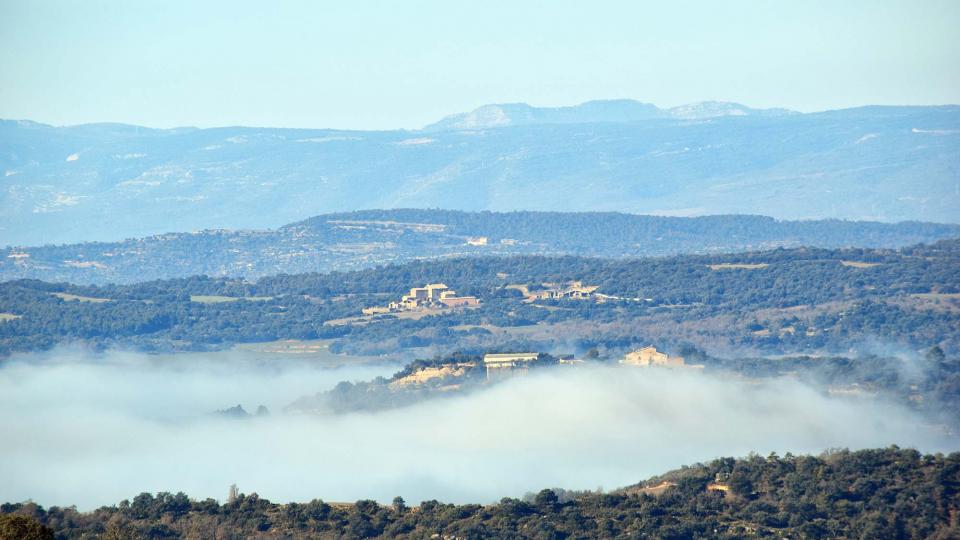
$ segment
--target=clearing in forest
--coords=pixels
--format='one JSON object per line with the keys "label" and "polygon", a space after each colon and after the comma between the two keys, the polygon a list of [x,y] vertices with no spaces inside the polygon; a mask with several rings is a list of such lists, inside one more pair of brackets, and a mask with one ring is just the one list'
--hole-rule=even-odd
{"label": "clearing in forest", "polygon": [[90,297],[65,293],[54,292],[53,295],[58,297],[66,301],[70,301],[74,300],[82,302],[101,303],[110,302],[111,300],[107,298],[102,298]]}
{"label": "clearing in forest", "polygon": [[768,263],[722,263],[718,264],[712,264],[707,266],[713,271],[729,269],[743,269],[747,270],[762,269],[768,267]]}
{"label": "clearing in forest", "polygon": [[268,301],[273,299],[273,297],[269,296],[234,297],[215,295],[191,295],[190,299],[192,302],[203,303],[217,303],[234,302],[239,300],[258,301]]}
{"label": "clearing in forest", "polygon": [[869,268],[879,266],[880,263],[875,263],[863,262],[855,261],[841,260],[841,264],[844,266],[856,268]]}

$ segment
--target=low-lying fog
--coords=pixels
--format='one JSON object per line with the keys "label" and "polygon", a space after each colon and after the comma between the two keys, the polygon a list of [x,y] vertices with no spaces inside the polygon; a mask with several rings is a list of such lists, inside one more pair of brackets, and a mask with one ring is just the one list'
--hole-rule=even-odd
{"label": "low-lying fog", "polygon": [[[158,358],[126,353],[94,356],[62,351],[45,356],[16,356],[0,366],[0,503],[31,499],[43,505],[76,505],[82,510],[115,503],[144,491],[183,491],[195,498],[224,499],[231,483],[277,502],[310,500],[349,501],[371,497],[385,502],[400,494],[410,503],[433,498],[451,502],[489,502],[553,486],[575,489],[612,488],[630,484],[678,466],[730,455],[819,452],[832,447],[914,446],[922,451],[956,450],[958,443],[903,409],[876,401],[830,398],[793,381],[777,381],[761,385],[725,380],[698,373],[630,368],[553,369],[465,396],[428,401],[413,407],[379,413],[321,417],[283,415],[282,407],[301,396],[328,389],[341,380],[366,380],[397,371],[397,365],[320,369],[302,361],[257,362],[224,354]],[[239,421],[207,414],[240,403],[251,412],[264,403],[273,414]]]}

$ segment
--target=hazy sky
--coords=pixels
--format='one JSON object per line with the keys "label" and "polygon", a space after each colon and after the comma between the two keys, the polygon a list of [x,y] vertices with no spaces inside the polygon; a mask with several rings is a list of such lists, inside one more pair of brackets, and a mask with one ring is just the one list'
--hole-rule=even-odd
{"label": "hazy sky", "polygon": [[939,104],[960,102],[960,2],[953,0],[807,2],[739,1],[615,2],[505,1],[461,2],[192,1],[0,0],[0,117],[63,124],[111,120],[161,127],[235,125],[362,128],[419,127],[444,115],[488,103],[522,101],[541,106],[566,105],[599,98],[632,98],[665,106],[704,100],[730,100],[761,107],[782,106],[807,111],[867,104]]}

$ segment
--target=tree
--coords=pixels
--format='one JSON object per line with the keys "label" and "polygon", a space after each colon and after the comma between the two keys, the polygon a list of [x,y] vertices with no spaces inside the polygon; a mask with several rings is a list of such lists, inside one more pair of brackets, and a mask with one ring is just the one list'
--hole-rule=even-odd
{"label": "tree", "polygon": [[942,368],[946,362],[946,357],[944,351],[938,344],[929,349],[925,355],[928,362],[935,368]]}
{"label": "tree", "polygon": [[36,520],[26,516],[7,514],[0,514],[0,540],[54,540],[54,532]]}
{"label": "tree", "polygon": [[117,522],[111,522],[107,527],[105,533],[99,538],[102,540],[134,540],[136,536],[134,529],[128,524]]}
{"label": "tree", "polygon": [[405,501],[402,497],[398,495],[393,499],[392,503],[394,511],[398,514],[403,514],[407,509],[407,505],[406,507]]}
{"label": "tree", "polygon": [[553,490],[549,489],[543,489],[534,497],[534,502],[539,508],[553,510],[559,502],[559,498]]}

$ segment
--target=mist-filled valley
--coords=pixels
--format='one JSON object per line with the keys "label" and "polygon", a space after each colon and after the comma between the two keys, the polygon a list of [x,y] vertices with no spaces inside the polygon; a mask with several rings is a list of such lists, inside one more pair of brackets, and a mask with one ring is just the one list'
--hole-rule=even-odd
{"label": "mist-filled valley", "polygon": [[[399,494],[409,501],[489,502],[549,487],[582,490],[623,487],[669,469],[722,456],[772,452],[815,453],[835,447],[863,448],[902,445],[930,452],[956,448],[957,436],[898,405],[874,398],[829,397],[825,392],[784,377],[759,382],[718,375],[619,366],[550,368],[461,396],[433,398],[407,407],[376,412],[316,415],[285,413],[283,408],[300,396],[332,388],[339,380],[358,381],[389,375],[398,366],[379,364],[320,369],[298,360],[264,359],[237,351],[158,358],[129,353],[91,354],[68,350],[9,358],[0,369],[0,412],[5,433],[0,448],[0,500],[15,501],[31,498],[52,505],[78,505],[82,510],[117,502],[142,492],[183,491],[193,498],[225,499],[231,483],[275,501],[390,499]],[[263,403],[270,414],[238,418],[213,413],[238,403],[250,410]]]}
{"label": "mist-filled valley", "polygon": [[[547,246],[542,254],[424,258],[365,268],[291,274],[209,277],[89,284],[19,279],[0,282],[0,537],[77,538],[432,538],[612,538],[672,533],[674,538],[786,534],[875,538],[909,529],[915,539],[951,529],[951,513],[960,498],[960,332],[960,243],[946,227],[918,223],[893,228],[853,223],[852,234],[894,243],[930,233],[930,242],[894,247],[785,247],[730,253],[681,253],[663,257],[571,256]],[[621,238],[649,235],[641,220],[620,216],[599,229]],[[409,224],[390,223],[377,232],[421,243]],[[158,261],[133,249],[125,276]],[[182,253],[190,261],[203,259],[203,242]],[[747,220],[712,220],[733,229]],[[615,231],[618,219],[639,229]]]}
{"label": "mist-filled valley", "polygon": [[0,1],[0,540],[487,540],[741,539],[950,540],[960,538],[960,73],[960,3],[947,0],[868,2],[522,2],[150,2]]}

